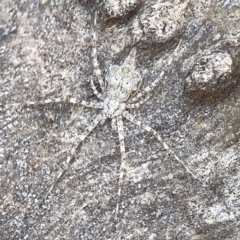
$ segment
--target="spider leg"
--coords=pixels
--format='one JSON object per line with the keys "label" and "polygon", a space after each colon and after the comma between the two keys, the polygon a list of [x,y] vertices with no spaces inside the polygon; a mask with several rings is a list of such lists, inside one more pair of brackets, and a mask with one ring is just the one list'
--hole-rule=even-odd
{"label": "spider leg", "polygon": [[148,101],[151,97],[153,95],[148,95],[148,96],[138,102],[134,102],[134,103],[127,104],[126,108],[128,109],[137,108],[141,105]]}
{"label": "spider leg", "polygon": [[[101,73],[98,62],[97,57],[97,50],[96,45],[98,37],[97,34],[96,30],[97,28],[97,12],[95,12],[94,24],[93,41],[93,47],[92,51],[93,59],[93,63],[94,71],[97,77],[100,84],[100,86],[103,93],[104,91],[104,84]],[[97,94],[96,94],[97,96],[99,95]]]}
{"label": "spider leg", "polygon": [[80,145],[92,131],[100,122],[106,120],[106,119],[105,115],[101,114],[100,113],[82,134],[81,134],[79,138],[79,142],[73,146],[70,153],[67,158],[66,163],[62,170],[60,172],[55,179],[53,183],[47,192],[45,196],[41,202],[40,205],[41,206],[51,192],[54,187],[62,176],[63,176],[64,172],[68,169],[73,160],[75,156],[75,154]]}
{"label": "spider leg", "polygon": [[124,140],[124,134],[123,125],[122,116],[118,116],[117,118],[117,122],[118,132],[120,144],[121,160],[120,173],[118,185],[118,197],[116,209],[115,214],[115,221],[116,221],[118,217],[119,209],[121,194],[123,183],[124,176],[126,172],[126,158],[127,160],[126,154]]}
{"label": "spider leg", "polygon": [[103,107],[102,103],[93,102],[95,103],[93,103],[84,101],[80,101],[75,98],[67,97],[60,97],[62,98],[50,99],[43,100],[37,101],[30,101],[23,104],[20,103],[10,104],[5,105],[5,107],[28,107],[42,105],[50,104],[55,103],[68,103],[85,106],[85,107],[89,107],[93,108],[102,109]]}
{"label": "spider leg", "polygon": [[103,100],[104,98],[103,99],[103,94],[102,94],[99,92],[98,91],[94,83],[93,78],[91,78],[91,86],[95,95],[100,99]]}
{"label": "spider leg", "polygon": [[140,99],[147,93],[149,92],[156,87],[158,83],[161,79],[164,73],[164,71],[162,71],[159,77],[156,78],[151,84],[141,91],[136,94],[129,102],[130,104],[136,102],[140,101],[138,100]]}
{"label": "spider leg", "polygon": [[148,132],[152,133],[159,141],[163,146],[165,150],[167,150],[185,169],[193,178],[199,181],[199,180],[193,173],[185,164],[170,148],[164,141],[159,134],[155,130],[148,126],[142,123],[141,121],[135,120],[133,116],[126,111],[124,111],[122,115],[128,120],[140,127],[142,128]]}
{"label": "spider leg", "polygon": [[117,118],[115,117],[111,119],[111,126],[113,131],[116,132],[117,132],[117,128],[118,130],[117,125]]}

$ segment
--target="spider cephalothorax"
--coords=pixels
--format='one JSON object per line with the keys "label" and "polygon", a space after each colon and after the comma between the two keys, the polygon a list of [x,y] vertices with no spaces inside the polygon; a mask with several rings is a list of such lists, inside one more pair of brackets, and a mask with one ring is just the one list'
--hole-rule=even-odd
{"label": "spider cephalothorax", "polygon": [[120,115],[124,112],[126,108],[126,104],[118,101],[118,100],[113,99],[109,98],[106,98],[105,102],[104,100],[104,105],[102,106],[104,106],[103,110],[106,115],[106,117],[111,118],[112,118],[116,117]]}

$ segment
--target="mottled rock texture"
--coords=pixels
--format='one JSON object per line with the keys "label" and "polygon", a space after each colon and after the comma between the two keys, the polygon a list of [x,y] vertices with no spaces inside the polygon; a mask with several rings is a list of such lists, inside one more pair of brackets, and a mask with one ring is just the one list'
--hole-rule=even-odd
{"label": "mottled rock texture", "polygon": [[[240,96],[240,4],[238,0],[228,0],[155,1],[151,0],[141,1],[33,0],[0,0],[0,199],[0,239],[83,239],[87,239],[196,240],[240,240]],[[125,142],[128,160],[121,197],[118,220],[114,222],[114,215],[118,199],[118,183],[121,158],[117,133],[112,130],[110,120],[96,128],[79,148],[74,161],[43,204],[38,206],[60,170],[65,165],[66,157],[79,136],[100,111],[67,104],[50,104],[23,109],[8,104],[67,96],[75,97],[80,100],[97,101],[90,84],[91,77],[97,85],[97,77],[93,74],[92,43],[94,30],[98,33],[97,52],[103,79],[111,65],[121,65],[133,47],[137,48],[136,68],[143,80],[142,89],[150,84],[164,71],[162,79],[152,92],[151,98],[138,109],[132,109],[131,114],[156,130],[199,180],[194,180],[177,161],[167,153],[155,137],[129,122],[124,120]],[[97,11],[97,26],[94,28],[94,16]]]}

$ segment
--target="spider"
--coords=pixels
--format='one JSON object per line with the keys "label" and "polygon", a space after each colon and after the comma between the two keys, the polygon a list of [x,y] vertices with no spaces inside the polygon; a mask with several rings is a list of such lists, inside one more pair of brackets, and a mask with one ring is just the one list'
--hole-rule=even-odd
{"label": "spider", "polygon": [[[67,103],[76,105],[80,105],[91,108],[102,109],[101,113],[92,121],[84,132],[79,136],[79,140],[72,148],[66,160],[66,164],[56,177],[53,183],[47,192],[40,205],[44,202],[56,184],[70,165],[76,154],[78,147],[82,143],[98,124],[103,124],[107,118],[111,118],[112,128],[119,133],[118,134],[120,144],[121,160],[120,172],[118,184],[118,197],[116,206],[114,219],[117,220],[119,212],[120,201],[124,178],[124,174],[126,173],[126,162],[127,158],[124,140],[123,117],[136,125],[153,134],[163,146],[166,151],[176,160],[180,163],[191,176],[196,179],[195,175],[189,169],[185,164],[169,147],[155,130],[136,119],[128,111],[128,109],[138,108],[142,104],[146,102],[150,97],[149,92],[154,89],[162,77],[164,72],[148,86],[141,91],[139,91],[142,81],[140,74],[135,69],[136,47],[132,48],[127,58],[121,66],[114,65],[110,67],[104,82],[97,59],[97,51],[96,47],[97,37],[96,31],[94,31],[93,36],[93,51],[92,49],[94,71],[100,85],[101,91],[98,91],[91,77],[91,86],[95,95],[102,101],[100,102],[91,102],[81,101],[75,98],[67,97],[52,99],[47,99],[42,101],[32,102],[26,102],[23,106],[43,105],[51,103]],[[93,24],[96,26],[96,16]]]}

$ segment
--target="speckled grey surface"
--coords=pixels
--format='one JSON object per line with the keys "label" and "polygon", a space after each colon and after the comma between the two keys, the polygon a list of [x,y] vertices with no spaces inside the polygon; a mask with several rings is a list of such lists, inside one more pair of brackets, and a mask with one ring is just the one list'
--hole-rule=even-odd
{"label": "speckled grey surface", "polygon": [[[166,28],[162,28],[162,34],[171,34],[162,41],[157,38],[154,30],[145,38],[140,34],[137,38],[133,38],[133,23],[143,18],[152,5],[166,1],[125,1],[123,16],[117,12],[120,8],[115,7],[112,16],[109,1],[104,5],[94,1],[48,0],[2,0],[0,4],[0,89],[1,113],[0,126],[0,239],[139,239],[160,240],[164,239],[193,240],[236,240],[240,239],[240,172],[239,140],[240,136],[240,89],[239,85],[240,73],[240,1],[191,1],[180,17],[163,19]],[[118,221],[114,223],[114,214],[117,202],[119,170],[121,159],[118,136],[111,128],[110,120],[95,129],[79,149],[74,162],[55,187],[50,195],[41,207],[38,206],[57,174],[64,165],[66,157],[77,137],[97,115],[99,111],[65,104],[52,104],[21,109],[7,106],[11,103],[20,103],[64,96],[71,96],[82,100],[97,101],[90,86],[90,79],[94,78],[92,60],[92,46],[93,20],[96,11],[99,11],[97,31],[99,36],[97,46],[99,63],[104,77],[111,64],[121,65],[134,45],[137,49],[136,67],[143,79],[143,87],[148,85],[164,70],[163,78],[153,92],[149,101],[138,109],[130,112],[136,117],[156,130],[186,164],[202,183],[193,179],[164,149],[152,135],[124,120],[125,142],[128,159],[127,169],[122,194]],[[208,84],[203,88],[204,98],[187,93],[186,82],[196,69],[205,70],[196,67],[202,57],[214,56],[224,54],[231,57],[226,66],[217,65],[223,75],[213,74],[215,83],[224,75],[233,85],[214,85],[214,90],[207,89]],[[175,6],[185,1],[169,1]],[[172,29],[176,23],[180,25],[180,29]]]}

